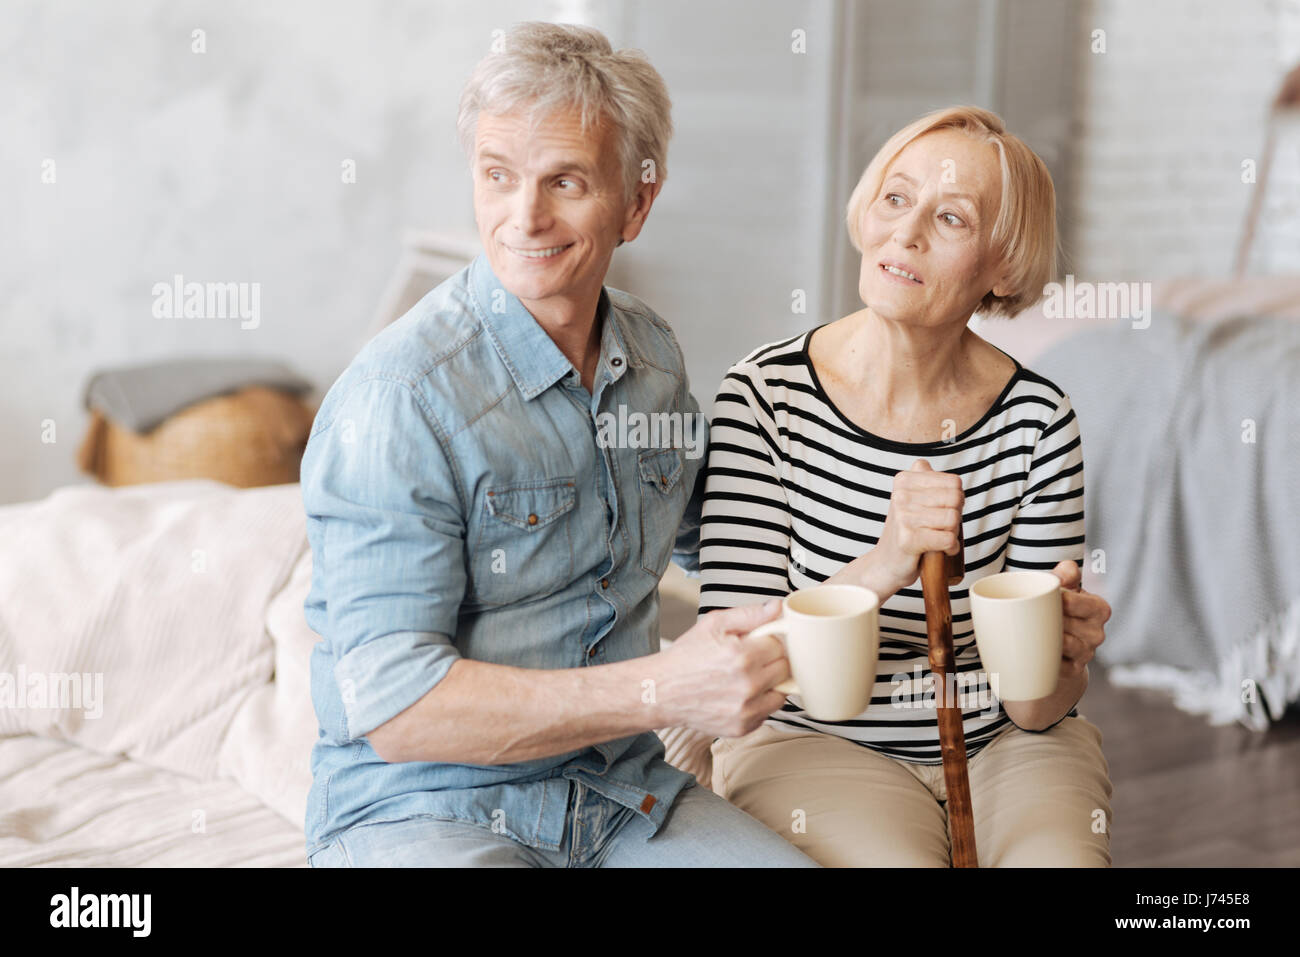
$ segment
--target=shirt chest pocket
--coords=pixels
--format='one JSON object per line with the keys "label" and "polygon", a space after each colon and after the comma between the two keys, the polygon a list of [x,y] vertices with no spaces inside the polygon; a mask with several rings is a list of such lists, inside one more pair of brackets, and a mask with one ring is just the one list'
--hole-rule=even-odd
{"label": "shirt chest pocket", "polygon": [[576,503],[576,489],[573,477],[490,487],[485,494],[471,556],[471,591],[474,601],[485,606],[503,605],[546,597],[571,583],[574,565],[571,516]]}
{"label": "shirt chest pocket", "polygon": [[680,448],[643,451],[638,457],[641,499],[641,565],[643,570],[659,578],[666,571],[676,539],[677,532],[686,504],[683,478],[684,464]]}

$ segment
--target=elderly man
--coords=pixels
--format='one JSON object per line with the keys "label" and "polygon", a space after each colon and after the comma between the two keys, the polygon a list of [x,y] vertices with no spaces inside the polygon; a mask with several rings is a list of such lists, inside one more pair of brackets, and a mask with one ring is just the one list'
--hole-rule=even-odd
{"label": "elderly man", "polygon": [[[665,651],[658,651],[658,582],[674,552],[688,569],[697,563],[702,442],[689,442],[703,418],[688,388],[681,353],[670,327],[642,302],[602,285],[615,247],[638,236],[664,180],[670,104],[661,77],[639,53],[613,51],[601,33],[576,27],[524,23],[477,67],[462,96],[458,126],[472,165],[475,213],[485,253],[369,343],[327,393],[302,463],[302,489],[314,562],[307,621],[322,638],[312,657],[312,694],[320,726],[305,828],[311,865],[724,866],[815,866],[788,842],[666,762],[654,728],[681,725],[722,737],[747,734],[782,704],[788,666],[778,641],[743,637],[778,612],[775,603],[709,615]],[[653,444],[646,429],[608,427],[636,420],[662,423]]]}

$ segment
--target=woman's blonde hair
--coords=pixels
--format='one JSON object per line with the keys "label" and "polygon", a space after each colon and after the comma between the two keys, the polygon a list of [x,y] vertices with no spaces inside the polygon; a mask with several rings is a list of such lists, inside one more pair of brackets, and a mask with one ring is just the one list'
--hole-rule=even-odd
{"label": "woman's blonde hair", "polygon": [[991,250],[1009,266],[1011,294],[999,298],[990,291],[976,309],[984,315],[1012,317],[1039,300],[1055,272],[1058,242],[1053,181],[1045,164],[1021,139],[1007,132],[1001,118],[990,111],[971,106],[955,106],[928,113],[904,127],[886,141],[864,171],[847,204],[847,227],[853,247],[861,253],[861,224],[868,205],[876,199],[888,167],[906,146],[927,133],[948,129],[963,132],[998,149],[1001,169],[1001,205],[991,233]]}

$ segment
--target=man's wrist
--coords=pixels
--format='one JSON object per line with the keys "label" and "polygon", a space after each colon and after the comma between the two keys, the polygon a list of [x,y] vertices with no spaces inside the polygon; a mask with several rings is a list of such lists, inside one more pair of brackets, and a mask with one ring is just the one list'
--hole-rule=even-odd
{"label": "man's wrist", "polygon": [[639,723],[645,725],[645,730],[654,730],[672,726],[674,722],[671,710],[660,700],[659,691],[662,681],[662,663],[665,652],[662,651],[636,658],[621,663],[615,666],[624,670],[619,679],[627,681],[630,706],[634,713],[640,715]]}

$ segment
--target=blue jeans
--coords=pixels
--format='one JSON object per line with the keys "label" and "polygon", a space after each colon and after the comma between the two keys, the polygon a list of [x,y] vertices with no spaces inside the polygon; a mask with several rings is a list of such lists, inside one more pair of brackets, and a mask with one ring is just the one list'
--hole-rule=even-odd
{"label": "blue jeans", "polygon": [[820,866],[781,836],[709,790],[693,783],[681,791],[658,833],[647,841],[650,825],[635,813],[576,782],[572,781],[564,837],[559,850],[533,848],[482,826],[420,815],[405,819],[354,825],[309,858],[312,867],[733,867],[813,867]]}

